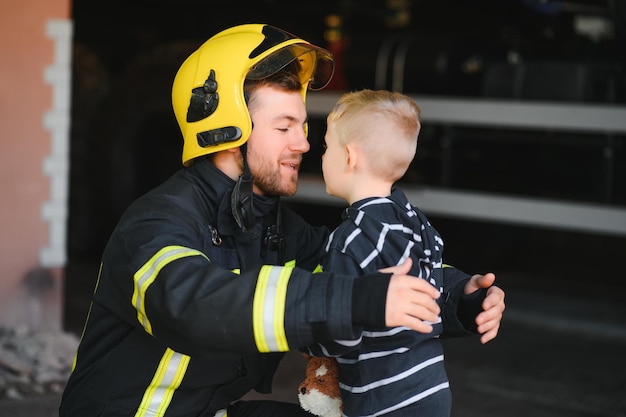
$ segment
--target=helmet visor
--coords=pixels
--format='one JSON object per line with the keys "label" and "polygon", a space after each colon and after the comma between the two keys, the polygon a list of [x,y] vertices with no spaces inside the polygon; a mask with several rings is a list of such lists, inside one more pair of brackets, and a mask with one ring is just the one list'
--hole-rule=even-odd
{"label": "helmet visor", "polygon": [[325,87],[329,82],[332,77],[334,70],[334,61],[331,53],[324,49],[308,44],[292,44],[278,50],[264,58],[253,66],[245,77],[252,80],[260,80],[270,76],[292,63],[297,63],[297,70],[301,81],[303,85],[308,85],[309,90],[319,90]]}

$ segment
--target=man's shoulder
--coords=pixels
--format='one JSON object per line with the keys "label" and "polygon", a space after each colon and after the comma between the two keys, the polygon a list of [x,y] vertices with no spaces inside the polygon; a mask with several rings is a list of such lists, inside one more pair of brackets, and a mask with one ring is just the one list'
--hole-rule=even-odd
{"label": "man's shoulder", "polygon": [[194,218],[206,218],[206,216],[215,216],[225,195],[225,190],[221,190],[215,187],[207,187],[205,183],[200,183],[197,177],[187,169],[179,171],[148,192],[142,195],[132,202],[126,211],[126,217],[138,218],[157,218],[175,220],[182,220],[187,219],[192,222]]}

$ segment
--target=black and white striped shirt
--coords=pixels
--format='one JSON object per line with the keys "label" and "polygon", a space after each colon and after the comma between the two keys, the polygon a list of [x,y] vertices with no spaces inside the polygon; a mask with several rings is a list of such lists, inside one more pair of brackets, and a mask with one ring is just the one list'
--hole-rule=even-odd
{"label": "black and white striped shirt", "polygon": [[[415,415],[426,416],[449,416],[451,402],[448,379],[444,368],[442,347],[438,337],[443,331],[440,317],[430,334],[423,334],[404,328],[365,329],[357,340],[342,340],[308,347],[311,354],[337,357],[339,367],[344,416],[355,417],[388,415],[401,416]],[[359,275],[402,263],[410,256],[413,261],[413,268],[410,274],[427,280],[443,294],[443,266],[442,261],[443,241],[424,214],[409,203],[404,193],[396,187],[391,196],[361,200],[346,209],[343,215],[343,221],[329,237],[322,263],[323,270],[350,275]]]}

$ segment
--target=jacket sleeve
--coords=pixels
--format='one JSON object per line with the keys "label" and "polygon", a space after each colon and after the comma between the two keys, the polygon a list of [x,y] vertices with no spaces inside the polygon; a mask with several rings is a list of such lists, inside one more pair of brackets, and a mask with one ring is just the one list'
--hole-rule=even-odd
{"label": "jacket sleeve", "polygon": [[480,304],[485,296],[485,291],[478,291],[473,294],[465,295],[464,290],[465,285],[470,278],[470,275],[454,267],[445,264],[443,269],[444,277],[444,287],[442,315],[443,327],[443,332],[441,337],[448,337],[465,336],[476,334],[476,327],[474,321],[475,317],[481,310]]}
{"label": "jacket sleeve", "polygon": [[[305,351],[311,355],[316,356],[340,356],[358,349],[362,341],[361,328],[358,333],[347,339],[342,339],[328,340],[308,346]],[[361,276],[363,273],[357,261],[347,254],[333,249],[324,254],[322,260],[323,270],[336,272],[351,276]]]}
{"label": "jacket sleeve", "polygon": [[221,350],[235,352],[278,352],[306,346],[318,340],[350,338],[354,334],[351,311],[353,278],[329,273],[316,273],[291,266],[259,266],[239,275],[218,266],[201,251],[203,234],[192,221],[184,222],[170,213],[153,211],[149,218],[133,219],[132,212],[118,226],[105,250],[100,277],[94,300],[132,325],[139,326],[166,345],[179,352],[192,355]]}

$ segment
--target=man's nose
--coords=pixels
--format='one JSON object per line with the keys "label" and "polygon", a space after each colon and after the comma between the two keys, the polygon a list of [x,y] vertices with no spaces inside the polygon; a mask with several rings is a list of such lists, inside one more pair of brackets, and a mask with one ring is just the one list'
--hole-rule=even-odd
{"label": "man's nose", "polygon": [[302,129],[295,134],[291,142],[291,149],[297,151],[304,153],[308,152],[310,149],[310,144],[307,137],[306,133],[304,129]]}

